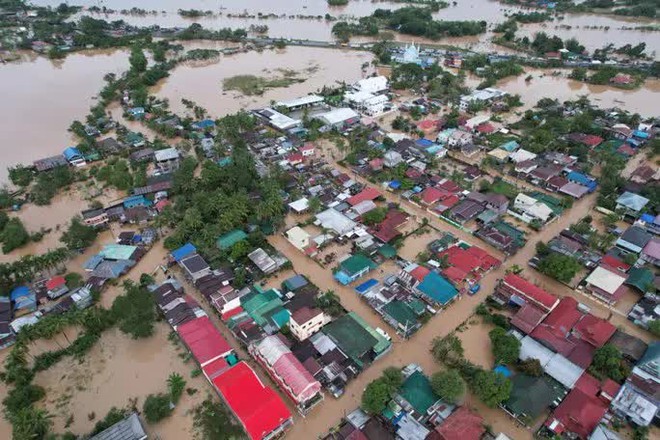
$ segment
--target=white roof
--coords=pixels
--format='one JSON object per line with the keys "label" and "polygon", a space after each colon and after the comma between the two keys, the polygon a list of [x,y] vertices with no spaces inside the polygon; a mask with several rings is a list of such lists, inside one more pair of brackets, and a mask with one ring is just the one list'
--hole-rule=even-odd
{"label": "white roof", "polygon": [[266,108],[258,112],[261,115],[268,118],[269,121],[272,125],[281,130],[285,130],[299,126],[302,122],[299,120],[293,119],[271,108]]}
{"label": "white roof", "polygon": [[537,154],[531,152],[523,149],[520,149],[510,154],[509,158],[514,162],[517,163],[522,162],[527,160],[531,160],[537,157]]}
{"label": "white roof", "polygon": [[468,127],[473,128],[478,126],[490,120],[490,116],[488,115],[478,115],[466,121],[465,125]]}
{"label": "white roof", "polygon": [[179,153],[177,149],[173,147],[169,148],[155,151],[155,160],[159,162],[161,161],[165,161],[172,160],[179,158]]}
{"label": "white roof", "polygon": [[285,354],[290,353],[290,349],[275,335],[271,335],[266,337],[256,345],[256,349],[262,357],[271,367]]}
{"label": "white roof", "polygon": [[369,200],[365,200],[361,202],[352,207],[352,210],[359,215],[362,215],[376,208],[377,208],[377,206],[373,201]]}
{"label": "white roof", "polygon": [[352,109],[348,108],[339,108],[330,111],[326,113],[319,115],[319,118],[325,122],[326,124],[333,125],[355,118],[359,118],[359,114]]}
{"label": "white roof", "polygon": [[287,237],[292,244],[299,248],[305,245],[309,242],[311,235],[303,229],[298,226],[295,226],[286,232]]}
{"label": "white roof", "polygon": [[341,213],[331,208],[316,214],[317,220],[323,228],[332,230],[339,235],[345,235],[353,231],[357,224],[353,221]]}
{"label": "white roof", "polygon": [[320,103],[324,101],[323,97],[316,95],[312,94],[306,96],[287,101],[281,101],[276,103],[276,107],[282,107],[292,108],[300,106],[309,105]]}
{"label": "white roof", "polygon": [[362,91],[358,91],[353,93],[349,92],[345,93],[344,98],[347,102],[351,102],[355,103],[360,104],[370,99],[375,97],[375,95],[369,92]]}
{"label": "white roof", "polygon": [[577,381],[583,373],[584,369],[574,364],[562,355],[553,352],[529,336],[525,336],[521,341],[521,345],[519,357],[522,361],[533,358],[538,359],[546,374],[552,377],[566,387],[572,389]]}
{"label": "white roof", "polygon": [[359,91],[362,91],[372,93],[376,93],[384,91],[388,89],[388,82],[387,77],[383,76],[378,76],[359,80],[356,84],[355,82],[354,88]]}
{"label": "white roof", "polygon": [[488,155],[496,158],[500,160],[504,160],[508,158],[510,154],[510,153],[503,149],[499,148],[496,148],[489,152],[488,151]]}
{"label": "white roof", "polygon": [[304,197],[288,204],[289,207],[293,210],[297,212],[302,212],[309,208],[309,200]]}
{"label": "white roof", "polygon": [[610,294],[614,294],[619,287],[625,282],[626,278],[600,266],[599,265],[586,279],[587,283],[604,291]]}

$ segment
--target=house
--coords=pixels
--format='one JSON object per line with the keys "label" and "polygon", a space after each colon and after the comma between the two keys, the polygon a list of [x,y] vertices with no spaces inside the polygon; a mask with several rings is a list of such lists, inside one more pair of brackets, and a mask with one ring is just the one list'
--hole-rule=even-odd
{"label": "house", "polygon": [[500,148],[495,148],[487,153],[488,156],[496,161],[500,163],[503,163],[507,161],[510,155],[510,153]]}
{"label": "house", "polygon": [[563,435],[586,440],[599,424],[619,390],[619,385],[607,378],[602,382],[585,372],[577,382],[574,388],[554,411],[544,424],[545,428],[555,435]]}
{"label": "house", "polygon": [[405,378],[399,389],[394,397],[394,401],[407,413],[411,415],[414,419],[423,423],[427,420],[437,406],[441,403],[440,398],[433,390],[429,379],[422,371],[420,367],[412,363],[402,370]]}
{"label": "house", "polygon": [[211,130],[215,128],[215,123],[216,122],[211,119],[203,119],[205,120],[198,121],[192,124],[191,127],[194,130],[200,131],[204,131]]}
{"label": "house", "polygon": [[55,299],[67,293],[69,289],[63,276],[55,276],[46,282],[45,286],[47,290],[47,294],[50,299]]}
{"label": "house", "polygon": [[339,266],[339,270],[334,274],[334,278],[343,285],[347,285],[358,279],[376,267],[376,265],[373,261],[361,254],[355,254],[342,261]]}
{"label": "house", "polygon": [[51,170],[61,166],[64,166],[68,164],[68,162],[64,155],[58,155],[50,157],[41,159],[33,161],[33,165],[38,172],[43,172]]}
{"label": "house", "polygon": [[185,257],[177,262],[182,268],[185,272],[188,278],[194,282],[199,279],[211,273],[210,267],[206,261],[201,256],[196,253]]}
{"label": "house", "polygon": [[357,92],[347,92],[344,96],[344,101],[348,103],[353,108],[368,116],[376,116],[382,114],[389,102],[389,98],[385,95],[375,95],[368,92],[359,91]]}
{"label": "house", "polygon": [[567,393],[565,388],[560,384],[549,376],[545,375],[534,377],[521,373],[516,373],[510,378],[512,385],[512,390],[510,396],[502,405],[503,409],[522,423],[528,428],[533,425],[537,418],[564,397]]}
{"label": "house", "polygon": [[372,201],[377,199],[382,196],[379,191],[372,187],[367,187],[359,193],[347,199],[346,201],[349,205],[354,206],[362,202],[367,201]]}
{"label": "house", "polygon": [[513,254],[526,244],[525,233],[507,222],[499,220],[486,224],[474,234],[479,237],[496,248],[509,255]]}
{"label": "house", "polygon": [[[532,161],[537,158],[537,154],[531,152],[521,148],[513,152],[509,155],[509,159],[516,164],[523,162]],[[501,148],[506,149],[503,145]],[[510,142],[515,142],[514,140]]]}
{"label": "house", "polygon": [[660,180],[660,172],[652,167],[648,165],[641,165],[633,171],[631,175],[630,180],[635,183],[642,184],[646,184],[650,182]]}
{"label": "house", "polygon": [[299,199],[288,204],[289,207],[294,213],[299,214],[305,213],[309,208],[309,200],[304,197]]}
{"label": "house", "polygon": [[566,176],[569,181],[583,186],[587,187],[590,193],[596,190],[597,186],[597,183],[595,179],[583,173],[575,171],[571,171]]}
{"label": "house", "polygon": [[382,222],[370,228],[369,232],[376,238],[384,243],[388,243],[395,238],[402,234],[398,229],[407,222],[409,217],[407,213],[397,209],[390,209]]}
{"label": "house", "polygon": [[176,330],[184,344],[192,354],[201,368],[205,367],[233,353],[233,350],[226,340],[207,316],[201,316],[178,326]]}
{"label": "house", "polygon": [[303,146],[299,148],[300,153],[306,158],[314,156],[315,152],[315,147],[313,143],[308,143],[307,142]]}
{"label": "house", "polygon": [[513,215],[527,223],[532,222],[536,220],[544,224],[548,222],[554,215],[553,210],[544,203],[539,201],[536,199],[523,193],[519,193],[514,200],[512,216]]}
{"label": "house", "polygon": [[417,285],[416,289],[422,294],[424,299],[436,305],[445,306],[455,299],[458,295],[458,290],[447,280],[436,272],[429,272],[424,278],[421,283]]}
{"label": "house", "polygon": [[389,150],[384,154],[383,159],[383,165],[388,168],[394,168],[398,165],[403,162],[403,158],[401,154],[394,150]]}
{"label": "house", "polygon": [[623,331],[617,329],[615,333],[607,343],[614,346],[620,351],[624,358],[633,364],[638,363],[643,357],[648,348],[648,344],[636,337],[628,334]]}
{"label": "house", "polygon": [[453,148],[459,148],[473,143],[473,135],[466,131],[456,130],[451,133],[447,140],[448,147]]}
{"label": "house", "polygon": [[289,327],[293,335],[300,341],[304,341],[316,333],[326,324],[331,320],[321,309],[304,306],[292,313],[289,323]]}
{"label": "house", "polygon": [[344,108],[337,108],[317,116],[318,119],[320,120],[326,125],[333,128],[342,129],[354,125],[360,121],[360,115],[352,109],[346,107]]}
{"label": "house", "polygon": [[564,297],[550,314],[531,332],[530,336],[543,345],[560,354],[576,365],[584,369],[588,367],[591,363],[595,350],[603,346],[617,330],[614,326],[605,320],[583,312],[579,309],[577,301],[571,297]]}
{"label": "house", "polygon": [[128,143],[131,147],[138,148],[143,147],[145,144],[145,139],[142,133],[136,132],[130,132],[126,135],[125,139],[127,144]]}
{"label": "house", "polygon": [[302,125],[302,120],[294,119],[271,108],[263,108],[265,109],[256,110],[251,113],[255,114],[259,118],[267,123],[271,126],[281,131],[285,131],[299,127]]}
{"label": "house", "polygon": [[354,312],[350,312],[324,326],[322,330],[311,338],[313,340],[322,336],[327,336],[336,347],[353,361],[360,369],[381,357],[388,352],[392,344],[390,337],[384,331],[378,331],[370,326],[358,315]]}
{"label": "house", "polygon": [[473,191],[467,195],[467,199],[475,201],[485,206],[485,208],[493,211],[498,214],[502,214],[506,213],[509,203],[507,197],[501,194],[491,193],[486,193],[486,194]]}
{"label": "house", "polygon": [[268,274],[275,272],[285,261],[278,261],[274,258],[269,255],[263,248],[259,248],[249,253],[248,257],[253,264],[259,268],[263,273]]}
{"label": "house", "polygon": [[91,209],[80,212],[85,225],[90,226],[96,227],[104,225],[109,222],[108,216],[106,212],[103,208]]}
{"label": "house", "polygon": [[495,297],[499,299],[515,305],[520,306],[526,303],[530,303],[537,307],[546,313],[552,312],[559,303],[559,299],[543,289],[515,274],[511,273],[505,276],[498,284],[495,291]]}
{"label": "house", "polygon": [[288,241],[295,247],[299,250],[305,252],[310,245],[310,241],[311,235],[303,229],[298,226],[296,226],[286,231],[285,235]]}
{"label": "house", "polygon": [[616,203],[616,210],[621,211],[626,215],[634,218],[638,218],[641,214],[644,209],[649,202],[649,199],[634,193],[626,191],[622,195],[617,198]]}
{"label": "house", "polygon": [[383,76],[375,76],[373,77],[365,78],[358,81],[353,85],[353,89],[357,91],[365,92],[369,93],[378,94],[385,92],[389,90],[389,86],[387,77]]}
{"label": "house", "polygon": [[109,137],[96,142],[96,145],[99,151],[106,155],[110,155],[117,154],[121,152],[127,148],[126,145],[119,142],[113,137]]}
{"label": "house", "polygon": [[266,336],[260,342],[250,345],[249,351],[266,370],[273,379],[296,404],[299,411],[303,414],[307,413],[314,406],[324,400],[321,391],[322,386],[305,368],[301,362],[297,359],[291,351],[277,335]]}
{"label": "house", "polygon": [[278,437],[294,424],[291,414],[286,405],[275,391],[263,383],[249,365],[244,362],[239,363],[221,373],[211,381],[220,394],[227,405],[242,425],[251,440],[267,440]]}
{"label": "house", "polygon": [[642,250],[640,254],[640,258],[645,262],[656,266],[660,266],[660,238],[654,236],[646,245]]}
{"label": "house", "polygon": [[486,208],[483,204],[473,200],[465,199],[457,204],[451,208],[449,215],[452,219],[460,223],[465,223],[473,219],[483,212]]}
{"label": "house", "polygon": [[469,95],[465,95],[460,98],[459,109],[464,112],[466,112],[472,103],[479,104],[483,103],[485,104],[489,104],[496,100],[498,100],[505,96],[507,93],[501,90],[493,88],[486,88],[481,90],[476,90]]}
{"label": "house", "polygon": [[429,435],[426,440],[480,440],[486,431],[483,418],[478,413],[471,411],[467,406],[462,406],[455,411],[440,424],[436,427],[434,432]]}
{"label": "house", "polygon": [[612,403],[612,410],[618,415],[625,418],[638,426],[648,426],[652,423],[656,422],[660,409],[660,342],[655,341],[650,344],[642,357],[634,368],[631,374]]}
{"label": "house", "polygon": [[74,147],[69,147],[64,150],[63,155],[69,164],[78,167],[86,165],[86,162],[84,156],[78,148]]}
{"label": "house", "polygon": [[609,304],[615,304],[625,292],[625,287],[622,285],[626,282],[626,277],[610,269],[603,266],[598,266],[585,280],[587,290],[593,295]]}
{"label": "house", "polygon": [[162,149],[154,152],[154,156],[157,168],[163,173],[166,174],[171,173],[175,171],[179,168],[180,158],[180,153],[176,148],[172,147],[170,148]]}
{"label": "house", "polygon": [[640,254],[645,247],[652,240],[652,235],[647,232],[639,226],[631,226],[617,239],[616,246],[630,252],[636,254]]}
{"label": "house", "polygon": [[634,81],[633,77],[629,74],[621,73],[617,73],[616,75],[609,79],[612,84],[619,85],[629,85],[633,83]]}
{"label": "house", "polygon": [[338,236],[346,236],[351,234],[357,226],[357,223],[347,217],[341,213],[334,209],[330,208],[317,214],[315,224],[325,229],[333,232]]}
{"label": "house", "polygon": [[128,416],[97,434],[89,438],[89,440],[147,440],[147,435],[137,413],[133,412]]}

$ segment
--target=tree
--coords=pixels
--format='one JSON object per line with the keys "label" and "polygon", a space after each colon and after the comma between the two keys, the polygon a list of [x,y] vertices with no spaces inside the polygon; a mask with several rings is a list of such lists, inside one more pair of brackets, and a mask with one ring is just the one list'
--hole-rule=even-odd
{"label": "tree", "polygon": [[648,327],[649,331],[656,336],[660,337],[660,320],[654,320],[650,322],[649,321]]}
{"label": "tree", "polygon": [[451,369],[449,370],[435,373],[431,378],[431,386],[434,392],[443,400],[448,403],[453,404],[457,403],[462,398],[465,391],[465,384],[460,374],[457,370]]}
{"label": "tree", "polygon": [[402,373],[400,369],[395,367],[387,367],[383,373],[382,378],[388,386],[391,391],[393,392],[399,389],[403,382],[403,377]]}
{"label": "tree", "polygon": [[627,376],[629,372],[623,360],[623,357],[620,351],[612,344],[607,344],[602,347],[597,349],[594,353],[593,361],[591,367],[592,372],[595,372],[597,376],[606,376],[617,382],[622,382]]}
{"label": "tree", "polygon": [[244,437],[243,431],[240,426],[236,425],[226,407],[210,397],[209,397],[193,409],[193,425],[196,431],[201,434],[201,440],[234,440]]}
{"label": "tree", "polygon": [[119,328],[125,333],[129,334],[135,339],[151,336],[153,332],[154,323],[156,318],[155,307],[155,303],[152,295],[143,287],[136,285],[130,281],[124,281],[124,294],[116,298],[112,306],[112,311],[119,321]]}
{"label": "tree", "polygon": [[78,273],[74,272],[70,272],[65,275],[65,278],[66,284],[69,289],[73,289],[79,287],[83,285],[83,276]]}
{"label": "tree", "polygon": [[145,71],[147,66],[147,60],[142,50],[138,45],[134,45],[131,49],[131,54],[129,58],[130,65],[132,70],[139,73]]}
{"label": "tree", "polygon": [[17,439],[25,440],[32,439],[41,439],[45,438],[52,425],[52,416],[46,410],[40,409],[30,405],[20,410],[15,414],[11,416],[10,420],[12,425],[12,438]]}
{"label": "tree", "polygon": [[171,401],[175,404],[178,402],[185,388],[186,382],[184,378],[180,374],[176,373],[171,373],[167,380],[168,388],[170,396]]}
{"label": "tree", "polygon": [[523,361],[519,363],[518,369],[523,373],[533,377],[540,377],[543,373],[543,369],[539,360],[534,358],[530,358]]}
{"label": "tree", "polygon": [[512,382],[502,374],[491,371],[480,370],[475,376],[470,386],[475,395],[485,404],[490,407],[495,407],[502,402],[508,399],[512,389]]}
{"label": "tree", "polygon": [[89,247],[96,239],[98,232],[94,227],[88,226],[82,222],[80,217],[74,217],[71,222],[67,231],[65,231],[60,239],[62,243],[66,244],[69,249],[74,250],[80,250]]}
{"label": "tree", "polygon": [[34,173],[31,169],[21,165],[16,165],[18,166],[8,168],[9,177],[13,184],[21,187],[25,187],[29,185],[32,181],[34,177]]}
{"label": "tree", "polygon": [[150,423],[155,423],[169,416],[172,412],[172,408],[169,395],[160,393],[158,394],[151,394],[147,396],[143,405],[143,412],[146,420]]}
{"label": "tree", "polygon": [[538,270],[547,275],[561,282],[566,283],[570,282],[575,276],[581,268],[581,266],[577,259],[570,256],[554,253],[552,253],[542,258],[538,265]]}
{"label": "tree", "polygon": [[458,361],[463,358],[464,350],[461,341],[453,332],[442,338],[437,337],[433,341],[432,349],[431,350],[434,358],[439,362],[449,363]]}
{"label": "tree", "polygon": [[493,354],[496,363],[511,364],[515,363],[519,357],[521,342],[514,336],[506,333],[505,329],[498,327],[489,332],[489,336],[491,341]]}
{"label": "tree", "polygon": [[0,240],[2,243],[2,251],[6,254],[27,244],[30,240],[30,236],[19,218],[14,217],[9,219],[6,224],[0,235]]}
{"label": "tree", "polygon": [[381,379],[376,379],[368,384],[362,396],[361,405],[362,409],[368,413],[373,415],[378,414],[385,408],[387,403],[390,399],[390,388],[387,383],[387,382]]}
{"label": "tree", "polygon": [[361,218],[362,222],[367,225],[374,225],[382,222],[385,218],[387,214],[387,208],[376,208],[362,215]]}

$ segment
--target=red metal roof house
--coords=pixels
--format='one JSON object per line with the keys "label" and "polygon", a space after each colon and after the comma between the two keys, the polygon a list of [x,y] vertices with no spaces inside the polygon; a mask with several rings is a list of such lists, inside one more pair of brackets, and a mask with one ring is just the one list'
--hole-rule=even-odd
{"label": "red metal roof house", "polygon": [[207,316],[203,316],[178,326],[176,329],[182,339],[202,368],[211,363],[230,354],[233,350],[227,341],[220,333]]}

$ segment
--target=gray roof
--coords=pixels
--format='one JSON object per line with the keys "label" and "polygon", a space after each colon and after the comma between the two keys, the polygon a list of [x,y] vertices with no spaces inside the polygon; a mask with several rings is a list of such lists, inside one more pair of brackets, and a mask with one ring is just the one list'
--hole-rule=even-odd
{"label": "gray roof", "polygon": [[631,226],[621,235],[620,239],[639,247],[642,248],[652,239],[652,236],[643,229],[637,226]]}
{"label": "gray roof", "polygon": [[147,436],[138,417],[137,413],[132,413],[130,416],[115,424],[98,434],[90,438],[90,440],[143,440],[147,438]]}
{"label": "gray roof", "polygon": [[521,347],[519,357],[522,361],[532,358],[538,359],[545,373],[556,380],[567,388],[571,390],[584,371],[584,369],[574,364],[566,358],[559,354],[551,351],[529,336],[525,336],[521,341]]}
{"label": "gray roof", "polygon": [[616,200],[616,203],[632,210],[636,211],[640,211],[649,203],[649,199],[646,198],[634,193],[626,191]]}

